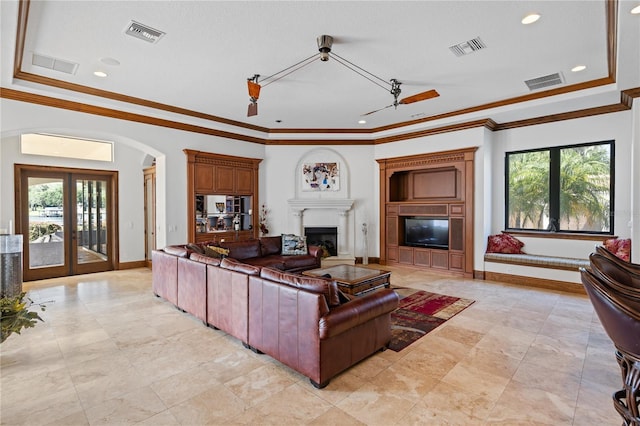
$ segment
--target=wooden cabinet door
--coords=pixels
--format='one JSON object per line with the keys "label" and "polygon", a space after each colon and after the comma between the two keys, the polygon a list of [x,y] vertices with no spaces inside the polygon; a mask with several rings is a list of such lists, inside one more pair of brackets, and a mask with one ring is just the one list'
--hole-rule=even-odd
{"label": "wooden cabinet door", "polygon": [[207,193],[213,191],[214,175],[214,166],[206,164],[197,164],[194,166],[195,174],[195,182],[194,184],[196,192]]}
{"label": "wooden cabinet door", "polygon": [[233,167],[217,165],[216,167],[215,180],[215,186],[214,190],[218,193],[233,193],[235,189],[234,184],[234,169]]}
{"label": "wooden cabinet door", "polygon": [[398,245],[398,217],[386,217],[386,241],[388,245]]}
{"label": "wooden cabinet door", "polygon": [[413,253],[414,251],[412,247],[408,247],[400,246],[399,249],[399,260],[398,258],[399,263],[413,265],[414,261]]}
{"label": "wooden cabinet door", "polygon": [[420,266],[430,267],[431,263],[431,250],[427,249],[416,248],[414,251],[414,264]]}
{"label": "wooden cabinet door", "polygon": [[236,192],[239,193],[250,194],[253,190],[253,171],[249,169],[236,169],[235,183],[236,185]]}
{"label": "wooden cabinet door", "polygon": [[431,250],[431,267],[439,269],[449,269],[449,252],[445,250]]}

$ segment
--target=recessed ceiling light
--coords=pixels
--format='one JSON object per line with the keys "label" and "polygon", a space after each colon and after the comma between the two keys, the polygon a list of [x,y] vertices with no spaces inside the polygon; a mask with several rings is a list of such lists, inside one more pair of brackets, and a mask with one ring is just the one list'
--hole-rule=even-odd
{"label": "recessed ceiling light", "polygon": [[522,24],[527,25],[535,22],[540,19],[540,15],[536,13],[532,13],[527,15],[521,20],[521,22]]}
{"label": "recessed ceiling light", "polygon": [[586,66],[584,65],[577,65],[570,70],[573,72],[578,72],[582,71],[586,69]]}
{"label": "recessed ceiling light", "polygon": [[632,9],[631,9],[630,13],[633,14],[640,14],[640,5],[637,6]]}
{"label": "recessed ceiling light", "polygon": [[120,63],[117,59],[109,57],[104,57],[100,59],[101,62],[107,65],[114,66],[119,66],[120,64]]}
{"label": "recessed ceiling light", "polygon": [[365,124],[368,122],[365,120],[360,120],[359,119],[358,124]]}
{"label": "recessed ceiling light", "polygon": [[106,73],[102,71],[95,71],[93,74],[98,77],[105,78],[103,77],[107,77],[107,73]]}

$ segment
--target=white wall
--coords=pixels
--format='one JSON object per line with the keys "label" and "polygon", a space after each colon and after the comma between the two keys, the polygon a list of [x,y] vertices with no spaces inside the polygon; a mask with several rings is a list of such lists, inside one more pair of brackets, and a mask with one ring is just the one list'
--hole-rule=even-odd
{"label": "white wall", "polygon": [[[119,171],[120,262],[144,260],[143,178],[142,171],[148,155],[157,158],[157,243],[159,247],[185,242],[187,237],[186,197],[186,157],[182,150],[186,148],[239,156],[260,158],[265,154],[263,145],[186,132],[132,122],[4,99],[0,100],[0,117],[2,122],[0,176],[0,223],[14,219],[14,202],[13,163],[52,165],[71,167],[115,170]],[[115,162],[110,164],[66,159],[28,156],[19,154],[18,135],[27,132],[40,132],[115,141]]]}
{"label": "white wall", "polygon": [[[295,196],[296,165],[310,152],[323,146],[285,146],[256,144],[141,124],[4,99],[0,99],[2,129],[0,151],[0,224],[14,218],[13,163],[58,165],[67,167],[100,168],[119,171],[121,262],[144,260],[142,169],[148,155],[157,159],[157,234],[159,247],[186,241],[186,159],[182,150],[186,148],[245,157],[263,158],[260,168],[260,200],[269,210],[270,235],[292,231],[287,201]],[[513,150],[616,139],[616,215],[614,223],[616,235],[633,238],[635,247],[632,251],[637,262],[640,254],[640,227],[630,228],[633,206],[635,223],[639,223],[640,203],[639,188],[631,183],[640,181],[640,172],[635,164],[640,164],[640,105],[636,98],[634,110],[535,126],[492,132],[482,127],[387,144],[365,146],[355,145],[326,147],[345,159],[349,172],[349,197],[356,200],[350,218],[355,238],[355,256],[362,256],[363,244],[357,223],[365,219],[369,225],[369,256],[379,256],[379,169],[375,159],[379,159],[473,147],[478,147],[475,157],[474,222],[474,270],[484,270],[483,259],[488,234],[501,232],[504,225],[504,152]],[[116,161],[108,166],[99,166],[91,162],[19,155],[17,136],[23,132],[45,132],[115,141]],[[584,248],[576,246],[562,253],[567,256],[582,257]]]}
{"label": "white wall", "polygon": [[[626,111],[607,114],[534,126],[530,126],[494,132],[492,161],[494,165],[492,172],[493,183],[491,196],[492,208],[491,233],[495,234],[504,229],[505,206],[504,189],[505,182],[504,169],[505,153],[511,151],[611,140],[615,140],[615,190],[614,233],[622,238],[631,238],[631,226],[632,171],[633,167],[632,154],[632,111]],[[587,258],[597,242],[592,241],[560,239],[547,239],[524,239],[529,242],[524,248],[524,252],[580,258]]]}

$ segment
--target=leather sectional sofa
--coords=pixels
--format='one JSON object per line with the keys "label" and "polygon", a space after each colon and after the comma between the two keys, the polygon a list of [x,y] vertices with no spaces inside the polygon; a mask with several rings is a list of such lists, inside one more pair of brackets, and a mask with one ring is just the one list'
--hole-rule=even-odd
{"label": "leather sectional sofa", "polygon": [[240,340],[244,346],[260,353],[265,353],[309,378],[317,389],[326,386],[331,378],[379,350],[385,349],[391,338],[390,313],[398,306],[398,296],[392,289],[384,289],[350,300],[341,295],[334,280],[308,277],[274,268],[251,265],[232,258],[217,259],[194,252],[183,246],[172,246],[153,252],[153,292],[182,310],[195,316],[208,326],[222,330]]}

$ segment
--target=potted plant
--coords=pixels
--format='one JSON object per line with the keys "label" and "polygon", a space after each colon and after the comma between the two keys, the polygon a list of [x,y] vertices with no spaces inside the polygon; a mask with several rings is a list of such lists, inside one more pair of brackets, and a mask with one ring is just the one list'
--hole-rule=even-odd
{"label": "potted plant", "polygon": [[[32,300],[26,296],[26,292],[23,292],[16,296],[0,298],[0,343],[4,342],[13,333],[19,334],[23,328],[33,328],[37,323],[37,321],[43,321],[36,311],[29,311],[29,307],[34,304]],[[41,311],[45,310],[44,304],[35,304],[39,306]]]}

